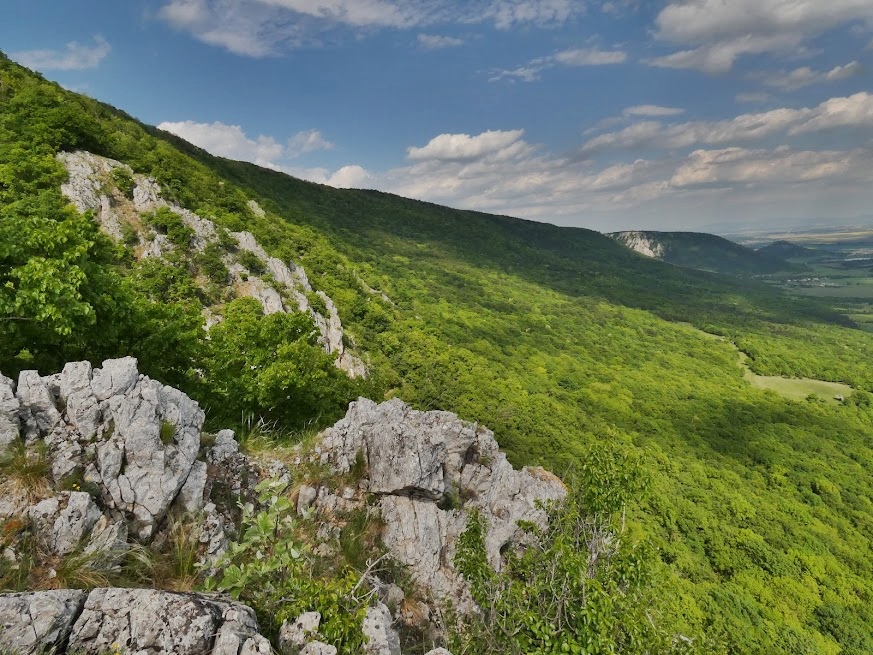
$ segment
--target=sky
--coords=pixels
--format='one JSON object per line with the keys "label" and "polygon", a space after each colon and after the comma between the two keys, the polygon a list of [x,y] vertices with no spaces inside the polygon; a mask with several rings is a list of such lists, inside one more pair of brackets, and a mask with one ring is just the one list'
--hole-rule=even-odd
{"label": "sky", "polygon": [[873,0],[323,0],[5,0],[0,32],[0,51],[69,89],[88,94],[219,155],[247,161],[335,187],[373,188],[450,206],[606,231],[633,229],[684,229],[728,232],[814,222],[835,227],[873,218]]}

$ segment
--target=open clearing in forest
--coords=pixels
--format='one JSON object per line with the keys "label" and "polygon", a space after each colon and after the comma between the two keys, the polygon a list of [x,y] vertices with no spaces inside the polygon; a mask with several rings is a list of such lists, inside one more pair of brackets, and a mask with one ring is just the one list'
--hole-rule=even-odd
{"label": "open clearing in forest", "polygon": [[801,401],[813,394],[832,404],[837,404],[841,402],[836,397],[848,398],[854,391],[852,387],[845,384],[806,378],[787,378],[776,376],[764,376],[754,373],[747,365],[748,356],[737,348],[736,344],[722,336],[709,333],[694,327],[687,323],[683,323],[707,338],[729,343],[736,349],[738,356],[738,361],[744,372],[744,379],[757,388],[773,391],[786,399]]}

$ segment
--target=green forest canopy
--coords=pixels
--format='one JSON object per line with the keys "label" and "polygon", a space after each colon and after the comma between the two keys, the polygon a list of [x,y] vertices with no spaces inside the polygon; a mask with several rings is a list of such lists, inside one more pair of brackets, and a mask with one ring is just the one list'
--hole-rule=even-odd
{"label": "green forest canopy", "polygon": [[[516,464],[544,464],[563,476],[594,462],[635,461],[650,482],[627,516],[632,538],[649,543],[656,554],[661,620],[679,633],[708,636],[732,654],[873,653],[873,486],[869,472],[873,434],[871,338],[817,300],[797,300],[752,282],[685,270],[641,257],[598,233],[449,209],[373,191],[334,190],[246,164],[219,159],[91,99],[65,91],[3,58],[0,66],[0,370],[9,376],[26,367],[55,370],[66,360],[135,354],[148,374],[183,388],[210,408],[222,406],[225,384],[239,362],[221,360],[204,340],[198,291],[190,287],[191,261],[172,261],[148,271],[65,203],[58,190],[65,173],[53,155],[62,150],[84,149],[122,161],[159,181],[167,197],[229,229],[249,229],[272,255],[304,264],[315,286],[333,297],[356,343],[369,355],[373,376],[363,387],[349,384],[338,393],[324,361],[317,361],[300,325],[288,326],[288,371],[308,371],[306,390],[315,405],[288,409],[288,421],[333,420],[353,394],[396,395],[418,407],[447,409],[491,427]],[[843,405],[831,406],[815,401],[792,402],[748,386],[730,345],[709,339],[679,322],[728,337],[750,356],[749,365],[759,374],[801,376],[849,383],[859,390]],[[241,304],[225,333],[228,344],[251,327],[251,308]],[[246,411],[266,411],[255,392],[246,397]],[[268,212],[262,219],[246,207],[255,198]],[[390,297],[390,304],[364,290],[360,280]],[[205,366],[210,384],[203,384],[194,369]]]}

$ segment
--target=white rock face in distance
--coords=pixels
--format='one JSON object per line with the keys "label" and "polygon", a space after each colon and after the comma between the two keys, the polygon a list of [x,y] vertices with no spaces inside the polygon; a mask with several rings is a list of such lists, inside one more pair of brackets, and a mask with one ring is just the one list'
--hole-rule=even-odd
{"label": "white rock face in distance", "polygon": [[[162,198],[160,186],[155,180],[132,172],[130,167],[117,161],[82,151],[58,154],[58,158],[68,169],[69,181],[61,187],[62,193],[82,212],[93,211],[103,230],[117,242],[123,239],[123,225],[128,224],[131,218],[166,207],[178,215],[194,234],[191,245],[194,251],[203,252],[209,245],[218,241],[218,229],[213,222]],[[250,232],[232,233],[241,250],[256,255],[292,302],[287,304],[281,294],[256,275],[239,264],[231,254],[226,254],[224,258],[233,278],[234,287],[239,295],[254,298],[260,302],[266,314],[297,311],[309,313],[319,332],[319,341],[328,353],[334,355],[337,367],[353,378],[366,377],[368,371],[363,361],[345,348],[344,331],[336,306],[331,298],[321,291],[316,292],[328,310],[323,314],[311,305],[308,297],[314,292],[304,268],[269,256]],[[135,183],[132,200],[107,194],[107,181],[115,168],[121,168],[131,174]],[[161,257],[174,248],[165,235],[157,234],[145,242],[140,253],[140,257]],[[250,200],[249,209],[257,216],[264,217],[265,213],[256,202]],[[0,440],[3,433],[0,421]]]}
{"label": "white rock face in distance", "polygon": [[[545,526],[546,514],[536,503],[562,500],[566,497],[566,488],[558,478],[537,466],[515,470],[500,450],[491,430],[462,420],[450,412],[413,410],[397,398],[380,404],[362,398],[352,404],[345,418],[323,433],[316,455],[340,475],[351,470],[359,456],[363,458],[367,477],[358,487],[377,495],[384,525],[382,541],[397,559],[406,565],[415,578],[437,601],[449,600],[463,612],[474,608],[467,585],[452,566],[458,539],[465,529],[470,510],[477,509],[488,525],[485,542],[489,561],[497,571],[501,565],[501,548],[522,539],[519,520]],[[314,506],[330,507],[339,501],[319,497]],[[448,498],[457,507],[446,509]]]}
{"label": "white rock face in distance", "polygon": [[664,254],[664,246],[644,233],[636,231],[614,233],[609,235],[624,245],[637,252],[650,258],[661,259]]}

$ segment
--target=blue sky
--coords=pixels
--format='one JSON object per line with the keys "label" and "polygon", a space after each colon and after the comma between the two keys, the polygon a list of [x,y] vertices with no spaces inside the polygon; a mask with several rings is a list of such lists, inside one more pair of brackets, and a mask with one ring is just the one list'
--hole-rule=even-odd
{"label": "blue sky", "polygon": [[106,101],[218,154],[275,168],[306,179],[341,187],[376,188],[443,204],[597,229],[735,229],[808,221],[842,224],[873,215],[873,0],[850,0],[414,0],[63,0],[6,0],[0,31],[0,50],[70,88]]}

